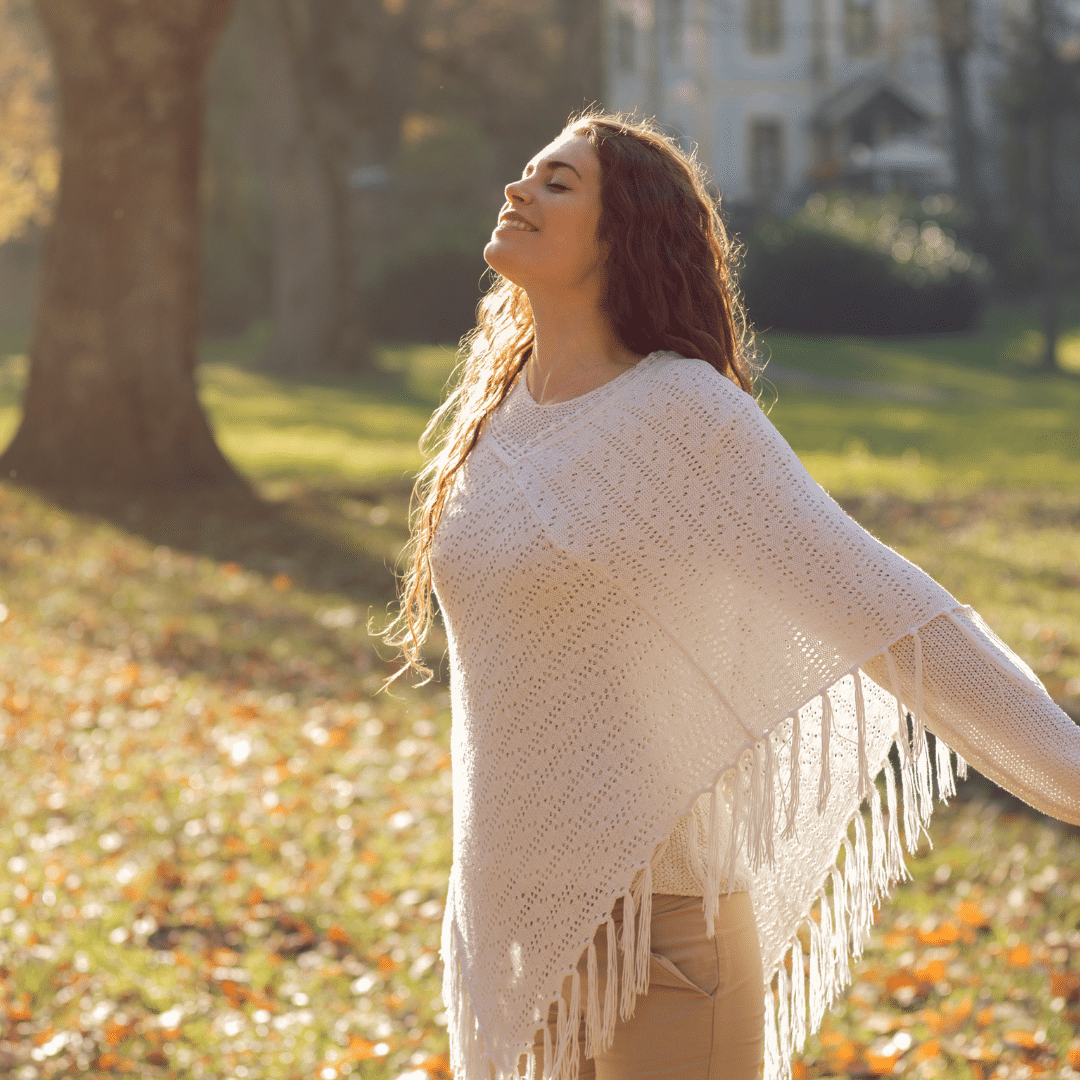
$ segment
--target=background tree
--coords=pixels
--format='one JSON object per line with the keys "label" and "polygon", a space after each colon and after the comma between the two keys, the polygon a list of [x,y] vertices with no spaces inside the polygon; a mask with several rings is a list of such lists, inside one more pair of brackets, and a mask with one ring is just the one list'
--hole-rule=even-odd
{"label": "background tree", "polygon": [[1027,15],[1010,19],[1006,46],[1007,72],[998,89],[998,104],[1006,120],[1013,149],[1012,196],[1015,232],[1022,232],[1030,218],[1036,240],[1034,253],[1041,305],[1042,347],[1038,365],[1045,371],[1058,370],[1060,265],[1063,246],[1078,241],[1076,216],[1080,206],[1074,190],[1071,204],[1063,196],[1070,173],[1074,186],[1080,159],[1076,143],[1080,128],[1080,23],[1059,0],[1031,0]]}
{"label": "background tree", "polygon": [[980,171],[983,148],[973,113],[969,66],[970,55],[976,42],[976,26],[973,0],[930,0],[938,48],[942,61],[949,102],[949,115],[959,194],[975,216],[972,241],[983,250],[989,245],[989,233],[992,227],[992,214]]}
{"label": "background tree", "polygon": [[182,486],[216,484],[236,479],[218,448],[196,395],[194,372],[199,331],[199,171],[203,133],[203,77],[207,59],[228,13],[229,0],[36,0],[35,6],[51,45],[58,91],[62,164],[56,217],[45,248],[30,354],[30,371],[21,426],[0,460],[0,475],[46,485]]}

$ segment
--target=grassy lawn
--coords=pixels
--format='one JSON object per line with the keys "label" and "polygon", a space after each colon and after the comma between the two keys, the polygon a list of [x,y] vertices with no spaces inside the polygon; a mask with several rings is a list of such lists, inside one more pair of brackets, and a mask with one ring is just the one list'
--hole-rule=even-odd
{"label": "grassy lawn", "polygon": [[[48,498],[0,484],[0,722],[7,736],[0,782],[0,1075],[27,1079],[125,1074],[215,1080],[447,1077],[436,955],[450,843],[446,684],[375,694],[389,666],[367,631],[393,597],[391,569],[405,537],[409,473],[420,463],[415,442],[453,362],[447,348],[386,349],[376,377],[298,382],[265,376],[253,365],[261,335],[207,345],[201,391],[225,450],[253,480],[258,497],[129,498],[77,492]],[[1031,311],[994,311],[981,334],[962,339],[880,342],[765,336],[774,364],[785,370],[771,416],[814,473],[861,522],[975,606],[1039,672],[1058,701],[1080,715],[1080,377],[1036,377],[1023,364],[1033,347]],[[933,825],[934,850],[909,861],[914,881],[895,890],[846,998],[810,1046],[799,1073],[809,1076],[1015,1077],[1080,1071],[1080,833],[1034,816],[975,779]],[[14,430],[24,366],[11,342],[0,365],[0,442]],[[1066,356],[1080,364],[1080,307],[1070,311]]]}

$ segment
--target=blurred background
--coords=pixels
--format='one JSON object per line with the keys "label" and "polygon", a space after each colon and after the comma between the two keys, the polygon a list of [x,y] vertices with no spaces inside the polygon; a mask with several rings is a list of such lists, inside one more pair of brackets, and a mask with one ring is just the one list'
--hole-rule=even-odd
{"label": "blurred background", "polygon": [[[1033,667],[1065,710],[1080,719],[1080,7],[1072,0],[130,0],[0,0],[0,667],[0,1073],[24,1080],[71,1076],[422,1080],[449,1077],[436,952],[450,856],[447,682],[378,693],[397,661],[374,635],[391,609],[420,431],[443,393],[485,281],[481,251],[510,181],[576,109],[592,103],[655,117],[705,163],[740,252],[740,283],[756,332],[764,407],[815,477],[864,525],[970,603]],[[912,1075],[924,1080],[1080,1076],[1080,836],[973,777],[936,817],[927,846],[880,919],[853,986],[795,1068],[796,1077]],[[429,659],[445,667],[438,633]]]}

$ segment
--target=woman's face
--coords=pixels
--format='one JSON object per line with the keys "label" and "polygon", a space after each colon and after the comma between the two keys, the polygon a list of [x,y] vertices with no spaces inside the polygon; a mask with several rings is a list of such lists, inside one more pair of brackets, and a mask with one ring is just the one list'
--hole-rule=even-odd
{"label": "woman's face", "polygon": [[586,136],[566,131],[528,162],[521,178],[505,188],[506,201],[483,254],[488,264],[498,273],[528,291],[549,288],[579,290],[600,283],[605,255],[597,238],[601,207],[601,165]]}

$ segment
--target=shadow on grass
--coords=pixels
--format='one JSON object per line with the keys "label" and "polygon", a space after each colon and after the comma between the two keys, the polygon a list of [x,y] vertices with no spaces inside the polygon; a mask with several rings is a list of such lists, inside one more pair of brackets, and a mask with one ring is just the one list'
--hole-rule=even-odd
{"label": "shadow on grass", "polygon": [[404,524],[410,487],[397,481],[382,485],[344,486],[330,490],[308,489],[294,484],[287,500],[273,502],[244,487],[176,493],[138,493],[55,489],[33,492],[68,512],[98,518],[153,544],[239,566],[263,575],[285,574],[306,591],[340,593],[359,602],[390,601],[394,595],[393,561],[385,529],[366,528],[343,512],[342,503],[391,504],[385,524],[402,526],[390,530],[403,545],[406,538]]}

